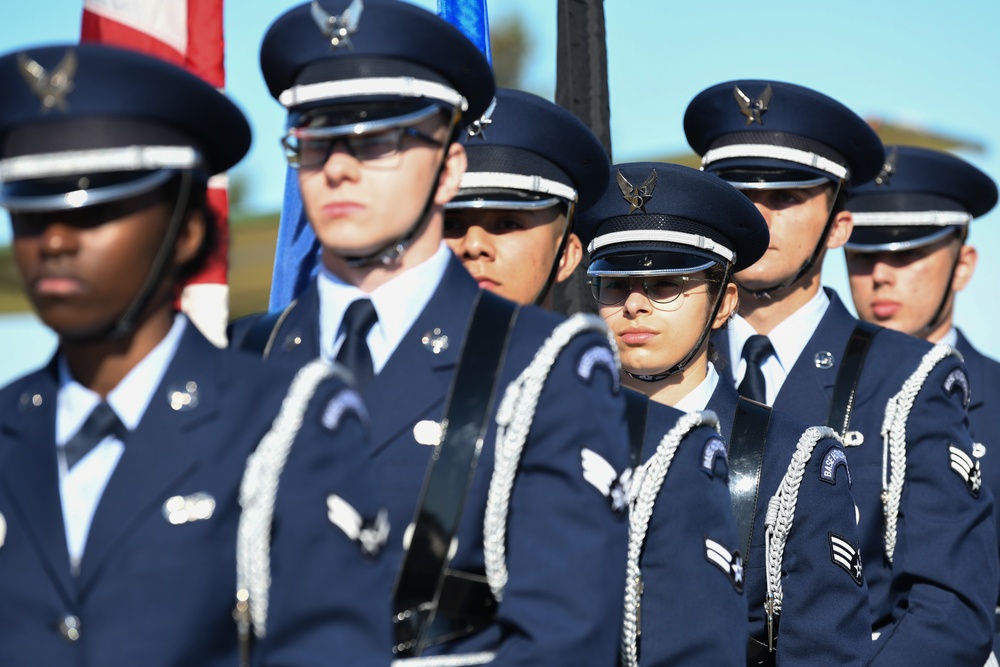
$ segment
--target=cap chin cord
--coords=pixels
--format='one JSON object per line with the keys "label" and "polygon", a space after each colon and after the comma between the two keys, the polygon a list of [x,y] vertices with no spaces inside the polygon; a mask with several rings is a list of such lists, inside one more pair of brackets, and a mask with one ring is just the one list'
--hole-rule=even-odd
{"label": "cap chin cord", "polygon": [[740,288],[750,293],[753,298],[760,300],[771,300],[775,295],[779,295],[791,287],[809,273],[821,257],[825,249],[828,237],[832,229],[833,220],[833,210],[844,181],[838,181],[837,186],[830,199],[826,224],[820,237],[810,256],[793,276],[778,284],[758,290],[752,290],[743,286],[737,281],[733,279]]}
{"label": "cap chin cord", "polygon": [[[930,333],[938,326],[940,325],[949,297],[952,293],[952,289],[955,271],[961,259],[961,246],[951,267],[947,284],[934,314],[930,320],[920,329],[916,335],[921,337]],[[961,239],[963,244],[965,239]]]}
{"label": "cap chin cord", "polygon": [[725,292],[725,286],[729,281],[733,264],[727,263],[723,277],[720,284],[720,288],[709,317],[696,343],[682,360],[662,373],[651,375],[636,374],[623,369],[628,376],[634,379],[645,382],[657,382],[675,375],[685,370],[692,361],[704,344],[711,332],[713,323],[719,311]]}
{"label": "cap chin cord", "polygon": [[427,223],[447,157],[448,148],[456,138],[457,124],[461,113],[456,109],[452,114],[448,129],[447,138],[443,145],[444,152],[435,174],[430,190],[419,215],[405,233],[384,245],[378,250],[368,255],[343,257],[346,264],[353,269],[376,264],[388,266],[400,260],[406,251]]}
{"label": "cap chin cord", "polygon": [[193,174],[192,170],[182,170],[180,174],[180,186],[176,202],[164,237],[142,285],[134,298],[121,315],[109,326],[93,334],[68,337],[75,341],[83,342],[120,339],[133,332],[140,316],[148,305],[169,268],[169,262],[173,255],[180,230],[185,220],[190,197]]}
{"label": "cap chin cord", "polygon": [[567,202],[566,222],[562,237],[556,253],[549,273],[541,289],[533,301],[533,305],[539,306],[543,305],[556,281],[556,277],[559,270],[559,266],[567,245],[569,237],[572,232],[573,228],[575,208],[575,202]]}

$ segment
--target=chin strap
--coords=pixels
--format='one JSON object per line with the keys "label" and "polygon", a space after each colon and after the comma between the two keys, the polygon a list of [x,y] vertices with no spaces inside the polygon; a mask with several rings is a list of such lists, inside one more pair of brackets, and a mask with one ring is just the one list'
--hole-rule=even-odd
{"label": "chin strap", "polygon": [[390,241],[370,255],[346,257],[342,258],[350,268],[357,268],[373,264],[380,264],[388,266],[399,260],[426,224],[446,162],[448,148],[455,139],[457,131],[457,123],[460,117],[460,112],[456,109],[453,113],[449,124],[447,138],[443,145],[444,152],[435,174],[430,190],[419,215],[404,234]]}
{"label": "chin strap", "polygon": [[762,289],[754,290],[744,287],[735,281],[740,288],[747,292],[754,298],[760,300],[769,300],[791,287],[809,273],[822,256],[825,249],[827,240],[833,224],[833,210],[844,181],[838,181],[837,186],[830,200],[826,225],[817,243],[808,259],[793,276],[780,283]]}
{"label": "chin strap", "polygon": [[[949,297],[952,293],[952,289],[954,278],[954,274],[961,259],[961,245],[959,251],[952,265],[947,284],[939,303],[938,307],[930,320],[918,331],[917,335],[922,336],[928,334],[936,328],[940,323],[945,311]],[[961,240],[964,245],[964,239]]]}
{"label": "chin strap", "polygon": [[143,284],[132,301],[118,318],[109,326],[94,334],[73,338],[78,341],[116,340],[133,332],[138,319],[149,303],[169,268],[169,262],[175,250],[175,244],[186,217],[190,196],[193,174],[189,169],[180,172],[180,184],[178,194],[168,226],[160,246],[147,274]]}
{"label": "chin strap", "polygon": [[549,273],[541,289],[533,301],[533,305],[541,306],[549,294],[556,281],[556,277],[559,270],[559,265],[565,251],[569,237],[572,232],[574,224],[575,202],[567,202],[566,222],[560,243],[554,259]]}
{"label": "chin strap", "polygon": [[649,375],[635,374],[623,369],[628,376],[634,379],[645,382],[656,382],[670,377],[685,370],[692,361],[707,339],[711,332],[713,323],[721,306],[725,291],[725,285],[729,282],[732,265],[727,263],[725,267],[725,272],[720,284],[719,290],[710,315],[703,328],[698,340],[688,353],[679,363],[659,374]]}

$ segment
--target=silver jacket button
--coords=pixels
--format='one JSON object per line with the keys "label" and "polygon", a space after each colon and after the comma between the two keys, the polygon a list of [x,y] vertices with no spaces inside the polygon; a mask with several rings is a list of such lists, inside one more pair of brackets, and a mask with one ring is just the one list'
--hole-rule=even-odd
{"label": "silver jacket button", "polygon": [[76,642],[80,637],[80,621],[78,617],[71,615],[66,615],[60,622],[58,626],[59,631],[63,638],[71,642]]}

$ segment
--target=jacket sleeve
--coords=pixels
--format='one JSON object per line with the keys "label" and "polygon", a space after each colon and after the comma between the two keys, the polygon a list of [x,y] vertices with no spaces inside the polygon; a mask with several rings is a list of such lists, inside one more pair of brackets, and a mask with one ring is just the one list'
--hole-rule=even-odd
{"label": "jacket sleeve", "polygon": [[947,357],[934,368],[918,392],[906,425],[906,468],[900,503],[892,571],[891,600],[893,604],[892,625],[886,628],[875,642],[873,666],[909,666],[916,664],[983,665],[990,654],[997,585],[997,547],[992,494],[982,486],[978,460],[974,458],[964,410],[970,394],[964,365],[957,357]]}

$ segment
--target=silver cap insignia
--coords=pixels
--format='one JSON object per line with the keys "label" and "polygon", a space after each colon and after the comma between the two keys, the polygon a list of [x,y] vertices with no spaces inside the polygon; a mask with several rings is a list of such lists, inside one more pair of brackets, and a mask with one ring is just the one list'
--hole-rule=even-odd
{"label": "silver cap insignia", "polygon": [[747,119],[746,125],[749,126],[755,122],[763,127],[762,115],[767,112],[773,91],[769,83],[757,99],[752,99],[742,91],[738,86],[734,86],[734,97],[738,105],[740,111]]}
{"label": "silver cap insignia", "polygon": [[69,49],[54,70],[50,73],[36,61],[32,59],[24,53],[19,53],[17,59],[20,72],[32,93],[42,101],[42,112],[46,113],[54,108],[64,112],[69,109],[65,98],[74,88],[73,79],[77,70],[78,62],[75,50]]}
{"label": "silver cap insignia", "polygon": [[655,169],[640,186],[635,186],[626,179],[620,170],[616,175],[617,182],[625,201],[629,203],[630,208],[629,213],[639,210],[646,214],[645,205],[652,197],[653,192],[657,184],[657,177]]}
{"label": "silver cap insignia", "polygon": [[323,9],[317,0],[313,0],[311,4],[311,11],[313,19],[322,32],[324,36],[330,40],[331,46],[334,50],[342,46],[350,49],[354,48],[349,37],[358,30],[363,8],[363,0],[353,0],[341,15],[333,15]]}

